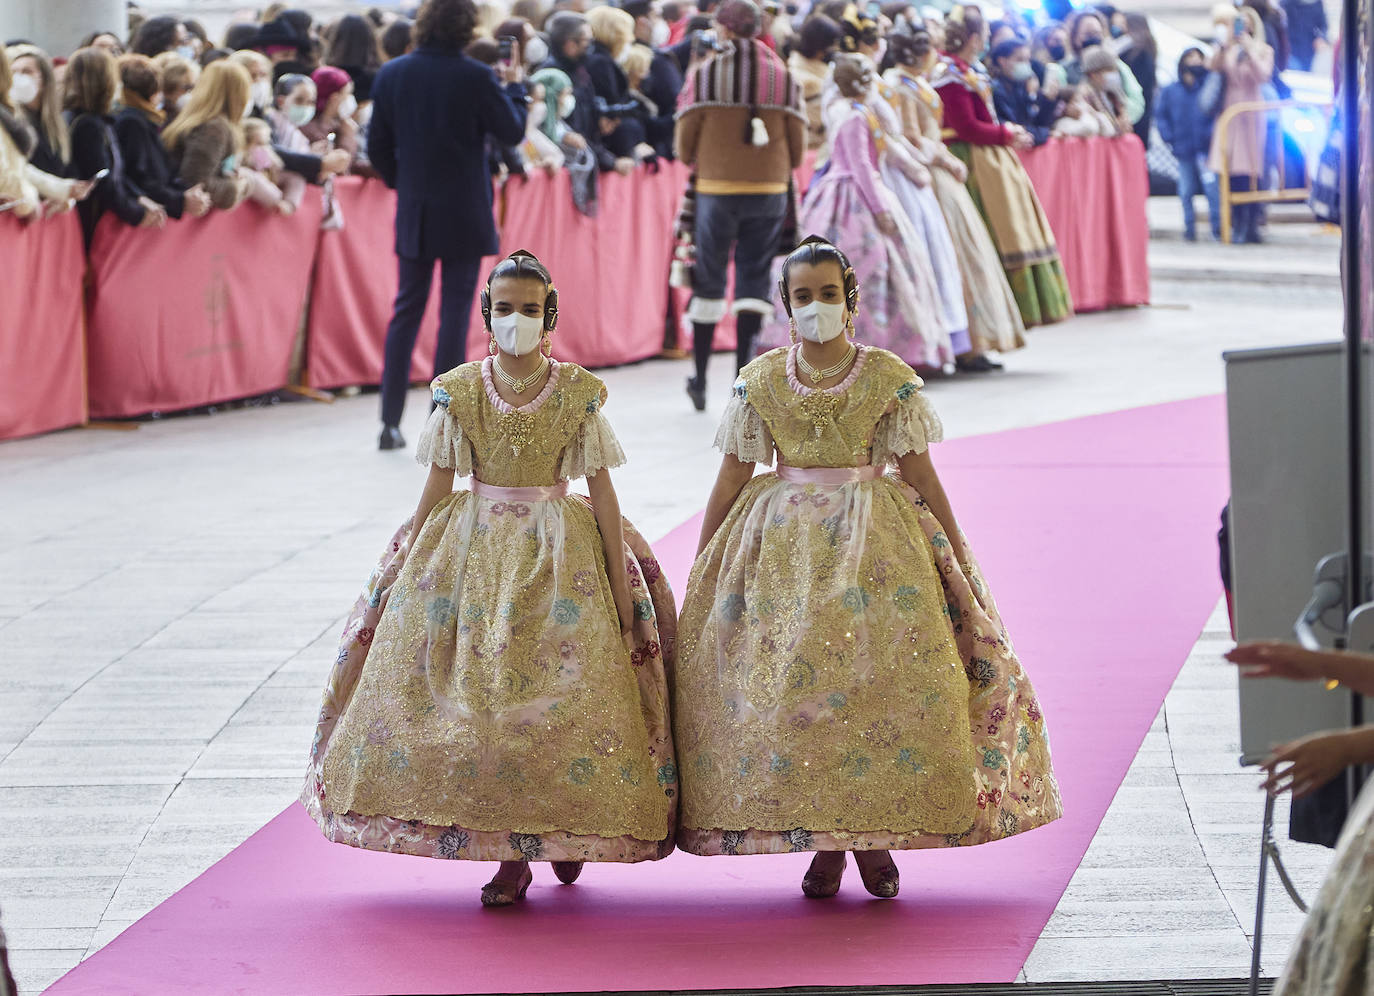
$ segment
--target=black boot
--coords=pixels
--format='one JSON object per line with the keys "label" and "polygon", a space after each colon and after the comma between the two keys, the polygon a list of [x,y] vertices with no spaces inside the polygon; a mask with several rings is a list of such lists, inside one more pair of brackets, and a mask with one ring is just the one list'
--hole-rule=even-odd
{"label": "black boot", "polygon": [[736,347],[736,374],[754,358],[754,345],[758,334],[762,326],[763,316],[756,312],[745,311],[736,315],[737,340]]}
{"label": "black boot", "polygon": [[379,441],[379,449],[384,451],[400,449],[404,449],[407,445],[405,440],[397,426],[384,425]]}
{"label": "black boot", "polygon": [[687,380],[686,389],[696,411],[704,411],[706,406],[705,394],[706,370],[710,357],[715,331],[715,323],[695,322],[693,326],[693,355],[695,366],[695,375]]}

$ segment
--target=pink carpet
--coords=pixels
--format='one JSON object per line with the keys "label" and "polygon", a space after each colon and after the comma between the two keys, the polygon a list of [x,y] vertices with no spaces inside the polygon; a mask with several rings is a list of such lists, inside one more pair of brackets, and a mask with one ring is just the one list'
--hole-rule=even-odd
{"label": "pink carpet", "polygon": [[[375,854],[327,843],[296,805],[48,990],[55,994],[210,993],[292,994],[604,991],[1013,981],[1077,866],[1155,715],[1219,595],[1214,529],[1227,492],[1224,408],[1220,398],[1207,398],[950,442],[934,455],[1046,711],[1068,816],[1057,824],[1005,842],[972,849],[902,853],[903,895],[895,903],[869,900],[852,868],[840,897],[826,904],[804,900],[797,887],[809,856],[702,859],[679,853],[655,865],[589,867],[576,888],[559,887],[544,865],[523,907],[485,912],[475,900],[493,866]],[[680,593],[695,545],[696,521],[655,545]]]}

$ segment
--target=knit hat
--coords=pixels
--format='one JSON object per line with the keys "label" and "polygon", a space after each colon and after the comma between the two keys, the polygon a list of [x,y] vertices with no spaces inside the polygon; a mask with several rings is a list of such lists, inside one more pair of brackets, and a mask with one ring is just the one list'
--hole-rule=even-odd
{"label": "knit hat", "polygon": [[1087,48],[1080,54],[1080,59],[1082,71],[1085,75],[1101,71],[1109,71],[1117,68],[1117,57],[1103,46],[1098,45]]}
{"label": "knit hat", "polygon": [[715,20],[720,26],[729,30],[741,38],[754,38],[761,27],[762,17],[759,7],[750,0],[725,0],[715,12]]}
{"label": "knit hat", "polygon": [[344,70],[330,66],[322,66],[314,71],[311,77],[317,88],[317,104],[316,111],[317,115],[322,115],[326,106],[331,98],[351,82],[351,78]]}

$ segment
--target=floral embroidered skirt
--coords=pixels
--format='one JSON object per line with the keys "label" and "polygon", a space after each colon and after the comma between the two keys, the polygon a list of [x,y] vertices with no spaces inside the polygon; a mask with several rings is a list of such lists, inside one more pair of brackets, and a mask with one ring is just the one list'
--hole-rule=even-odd
{"label": "floral embroidered skirt", "polygon": [[900,849],[968,845],[999,839],[1051,822],[1062,814],[1044,718],[976,566],[965,576],[938,521],[917,494],[894,477],[839,485],[797,484],[767,473],[752,479],[692,570],[681,619],[682,639],[672,699],[683,796],[677,846],[696,854],[740,854],[819,850]]}
{"label": "floral embroidered skirt", "polygon": [[395,534],[346,623],[336,664],[327,684],[301,801],[330,840],[365,848],[434,857],[485,860],[641,861],[661,858],[672,851],[678,789],[665,678],[674,656],[674,598],[647,544],[627,521],[625,554],[636,614],[634,639],[623,641],[606,571],[601,536],[588,501],[579,497],[529,502],[497,501],[459,490],[435,506],[409,554],[403,548],[409,522]]}

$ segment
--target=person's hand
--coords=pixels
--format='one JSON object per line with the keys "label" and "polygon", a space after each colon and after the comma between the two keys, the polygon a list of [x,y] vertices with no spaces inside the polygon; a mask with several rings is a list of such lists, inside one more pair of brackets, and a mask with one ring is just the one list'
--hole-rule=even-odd
{"label": "person's hand", "polygon": [[963,162],[953,155],[947,155],[945,161],[945,167],[950,174],[960,183],[966,182],[968,174],[967,166]]}
{"label": "person's hand", "polygon": [[635,160],[642,160],[652,158],[656,155],[656,151],[653,146],[641,141],[633,150]]}
{"label": "person's hand", "polygon": [[1033,99],[1040,91],[1040,85],[1038,80],[1033,74],[1027,78],[1025,84],[1026,92]]}
{"label": "person's hand", "polygon": [[629,176],[635,169],[636,163],[633,158],[625,157],[618,157],[614,163],[614,167],[615,172],[622,176]]}
{"label": "person's hand", "polygon": [[71,182],[69,197],[73,202],[80,202],[86,200],[95,187],[95,182],[91,180],[80,180]]}
{"label": "person's hand", "polygon": [[911,180],[919,187],[925,187],[931,185],[932,179],[929,169],[925,166],[918,163],[914,167],[911,172]]}
{"label": "person's hand", "polygon": [[194,217],[199,218],[208,213],[212,205],[211,197],[200,183],[185,191],[184,198],[184,211]]}
{"label": "person's hand", "polygon": [[322,154],[322,172],[332,176],[346,173],[351,163],[351,155],[346,150],[336,149]]}
{"label": "person's hand", "polygon": [[320,139],[310,143],[309,150],[311,154],[322,157],[326,156],[332,150],[332,145],[328,140]]}
{"label": "person's hand", "polygon": [[1060,83],[1057,74],[1053,72],[1047,72],[1045,82],[1041,90],[1045,97],[1050,100],[1057,100],[1060,94]]}
{"label": "person's hand", "polygon": [[880,232],[887,236],[894,237],[900,233],[896,222],[891,212],[887,211],[882,211],[877,216],[877,222]]}
{"label": "person's hand", "polygon": [[59,198],[54,200],[45,199],[41,202],[38,217],[54,217],[66,213],[74,208],[76,202],[69,198]]}
{"label": "person's hand", "polygon": [[569,147],[577,151],[582,151],[587,149],[587,144],[586,140],[581,134],[574,131],[568,131],[562,141]]}
{"label": "person's hand", "polygon": [[614,119],[607,117],[601,117],[598,122],[599,130],[603,136],[608,136],[615,132],[618,124]]}
{"label": "person's hand", "polygon": [[274,209],[281,217],[290,217],[295,213],[296,207],[291,201],[284,197],[275,204]]}
{"label": "person's hand", "polygon": [[1019,125],[1012,125],[1013,146],[1019,150],[1024,150],[1032,148],[1034,144],[1033,139],[1029,132]]}
{"label": "person's hand", "polygon": [[1260,766],[1269,774],[1262,786],[1264,790],[1275,796],[1291,790],[1295,798],[1301,798],[1319,789],[1341,773],[1346,768],[1360,761],[1351,749],[1353,744],[1348,731],[1313,734],[1277,748]]}
{"label": "person's hand", "polygon": [[1225,655],[1226,660],[1238,666],[1240,675],[1249,678],[1281,678],[1293,681],[1313,681],[1325,678],[1326,663],[1329,658],[1328,654],[1310,651],[1298,646],[1278,641],[1255,641],[1240,644]]}
{"label": "person's hand", "polygon": [[505,84],[518,83],[524,81],[524,66],[517,60],[513,59],[508,63],[499,61],[494,68],[498,80]]}
{"label": "person's hand", "polygon": [[144,196],[138,199],[138,203],[144,210],[144,215],[138,227],[143,228],[163,228],[167,220],[165,209],[159,204]]}

